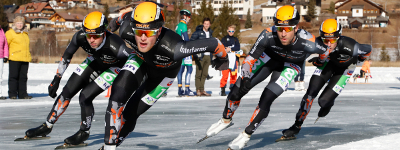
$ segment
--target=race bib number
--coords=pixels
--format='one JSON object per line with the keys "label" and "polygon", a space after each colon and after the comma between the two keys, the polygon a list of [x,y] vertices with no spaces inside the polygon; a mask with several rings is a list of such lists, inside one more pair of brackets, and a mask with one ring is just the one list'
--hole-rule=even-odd
{"label": "race bib number", "polygon": [[322,69],[316,68],[313,74],[313,75],[320,76],[320,75],[322,71]]}
{"label": "race bib number", "polygon": [[94,59],[91,55],[90,57],[88,57],[80,64],[78,66],[74,71],[74,73],[75,73],[80,76],[87,67]]}
{"label": "race bib number", "polygon": [[291,82],[297,75],[301,70],[301,69],[298,65],[291,63],[286,63],[285,62],[283,71],[282,71],[280,76],[277,81],[274,82],[279,85],[283,90],[286,90]]}
{"label": "race bib number", "polygon": [[172,85],[175,78],[166,78],[168,77],[164,78],[158,86],[149,93],[142,98],[141,100],[148,105],[152,106],[162,95],[162,94],[166,92],[171,85]]}
{"label": "race bib number", "polygon": [[255,73],[266,63],[271,59],[268,55],[263,52],[262,54],[254,64],[252,67],[252,71],[250,76],[251,78],[254,74]]}
{"label": "race bib number", "polygon": [[112,84],[116,77],[119,73],[120,72],[120,68],[116,67],[110,67],[110,68],[103,72],[100,76],[96,78],[94,82],[101,88],[104,90],[108,89]]}
{"label": "race bib number", "polygon": [[[342,90],[343,90],[345,86],[348,82],[350,78],[351,74],[350,76],[348,75],[342,75],[338,82],[336,84],[333,88],[332,90],[338,94],[340,94]],[[345,72],[346,74],[346,71]]]}
{"label": "race bib number", "polygon": [[313,75],[320,76],[322,72],[323,68],[324,69],[328,62],[325,62],[323,66],[321,67],[317,67],[314,72]]}
{"label": "race bib number", "polygon": [[143,60],[138,57],[135,53],[133,53],[131,54],[130,55],[128,59],[124,65],[122,69],[123,70],[127,70],[133,73],[134,75],[135,73],[139,68],[143,62]]}

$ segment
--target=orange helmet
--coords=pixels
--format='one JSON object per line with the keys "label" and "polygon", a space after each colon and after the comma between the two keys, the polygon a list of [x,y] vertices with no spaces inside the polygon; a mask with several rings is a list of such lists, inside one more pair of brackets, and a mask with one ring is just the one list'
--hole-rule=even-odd
{"label": "orange helmet", "polygon": [[165,16],[162,10],[162,9],[157,3],[153,2],[143,2],[136,6],[132,12],[131,19],[131,23],[132,21],[133,28],[142,29],[153,29],[162,27],[165,21]]}
{"label": "orange helmet", "polygon": [[95,11],[90,13],[83,19],[82,26],[82,28],[85,33],[92,34],[100,34],[105,32],[107,28],[108,24],[108,22],[105,16],[101,12]]}
{"label": "orange helmet", "polygon": [[279,26],[280,25],[288,25],[293,26],[298,24],[300,19],[300,16],[297,10],[297,9],[290,5],[287,5],[280,7],[276,12],[273,19],[275,24],[275,25]]}
{"label": "orange helmet", "polygon": [[321,24],[319,32],[321,37],[327,37],[325,38],[334,37],[339,37],[342,33],[342,28],[340,24],[340,23],[336,22],[338,21],[334,19],[327,19]]}

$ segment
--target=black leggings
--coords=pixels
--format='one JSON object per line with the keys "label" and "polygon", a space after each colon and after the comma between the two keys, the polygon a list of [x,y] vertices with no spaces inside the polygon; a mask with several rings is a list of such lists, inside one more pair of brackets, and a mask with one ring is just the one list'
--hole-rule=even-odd
{"label": "black leggings", "polygon": [[[277,83],[282,77],[281,75],[283,71],[287,71],[284,66],[285,62],[282,62],[271,59],[255,72],[253,76],[251,76],[251,88],[252,88],[264,80],[271,74],[271,79],[265,88],[261,96],[257,107],[254,112],[253,116],[250,120],[249,124],[244,131],[248,134],[252,134],[262,122],[268,115],[272,104],[275,99],[284,92],[287,87],[283,87]],[[240,94],[239,91],[241,79],[240,77],[236,82],[234,87],[232,89],[227,98],[226,105],[223,114],[223,118],[230,119],[238,107],[241,99],[244,95]],[[287,63],[291,66],[297,66],[296,69],[300,69],[301,64]],[[288,84],[293,80],[294,76],[291,76],[291,79]]]}
{"label": "black leggings", "polygon": [[[320,118],[326,116],[330,109],[334,104],[335,99],[339,94],[332,89],[336,88],[337,89],[339,85],[340,79],[345,75],[343,75],[348,68],[346,67],[337,67],[332,63],[328,63],[322,70],[320,75],[315,74],[311,77],[309,85],[306,93],[302,99],[298,113],[296,115],[296,121],[298,126],[301,126],[306,117],[311,109],[313,101],[327,81],[329,80],[329,82],[319,97],[318,102],[321,108],[319,115]],[[328,111],[321,112],[321,110],[326,110]],[[344,87],[339,87],[340,89]]]}
{"label": "black leggings", "polygon": [[105,117],[106,125],[104,142],[108,145],[112,145],[121,144],[126,137],[134,130],[138,117],[149,109],[162,95],[172,84],[180,69],[180,66],[172,69],[157,69],[148,67],[147,65],[143,63],[137,68],[129,70],[131,68],[123,68],[115,80],[111,90],[111,94]]}
{"label": "black leggings", "polygon": [[72,97],[76,95],[80,91],[79,99],[79,103],[81,108],[81,123],[80,130],[86,131],[90,129],[92,120],[94,115],[94,108],[92,102],[96,96],[102,93],[105,89],[101,88],[96,82],[92,82],[91,78],[95,78],[94,75],[99,75],[107,69],[109,68],[107,65],[101,64],[95,60],[88,65],[80,74],[74,72],[68,80],[61,93],[57,98],[49,114],[48,113],[47,121],[53,124],[57,121],[60,116],[64,113],[68,106]]}

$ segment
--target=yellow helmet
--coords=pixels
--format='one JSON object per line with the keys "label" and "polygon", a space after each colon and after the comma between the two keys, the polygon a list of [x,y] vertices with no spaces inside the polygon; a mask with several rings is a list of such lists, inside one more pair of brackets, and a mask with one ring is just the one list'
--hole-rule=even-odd
{"label": "yellow helmet", "polygon": [[163,26],[165,20],[165,16],[163,12],[161,7],[156,3],[154,2],[143,2],[136,6],[132,12],[131,19],[131,23],[132,21],[133,28],[144,29],[152,29],[159,28]]}
{"label": "yellow helmet", "polygon": [[100,34],[105,32],[107,28],[108,24],[107,18],[101,12],[96,11],[89,13],[83,20],[82,26],[84,33],[95,34]]}
{"label": "yellow helmet", "polygon": [[342,28],[340,24],[340,23],[336,22],[338,21],[334,19],[327,19],[321,24],[319,32],[321,37],[339,37],[342,33]]}
{"label": "yellow helmet", "polygon": [[280,25],[288,25],[293,26],[298,24],[300,19],[300,16],[297,10],[297,9],[290,5],[287,5],[280,7],[276,12],[273,19],[275,24],[275,25],[279,26]]}

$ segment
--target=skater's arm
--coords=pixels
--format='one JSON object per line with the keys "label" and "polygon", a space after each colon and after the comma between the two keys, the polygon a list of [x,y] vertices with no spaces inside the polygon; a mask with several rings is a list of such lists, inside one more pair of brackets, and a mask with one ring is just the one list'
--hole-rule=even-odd
{"label": "skater's arm", "polygon": [[74,54],[78,49],[79,48],[78,41],[78,36],[83,36],[80,34],[84,34],[83,32],[79,31],[75,33],[71,41],[67,47],[59,63],[57,71],[57,75],[61,78],[63,74],[69,65]]}
{"label": "skater's arm", "polygon": [[271,31],[273,31],[269,28],[262,31],[257,40],[251,49],[247,56],[243,62],[242,67],[242,77],[245,77],[250,78],[251,72],[253,67],[255,63],[262,54],[266,49],[268,45],[268,36],[271,35]]}

